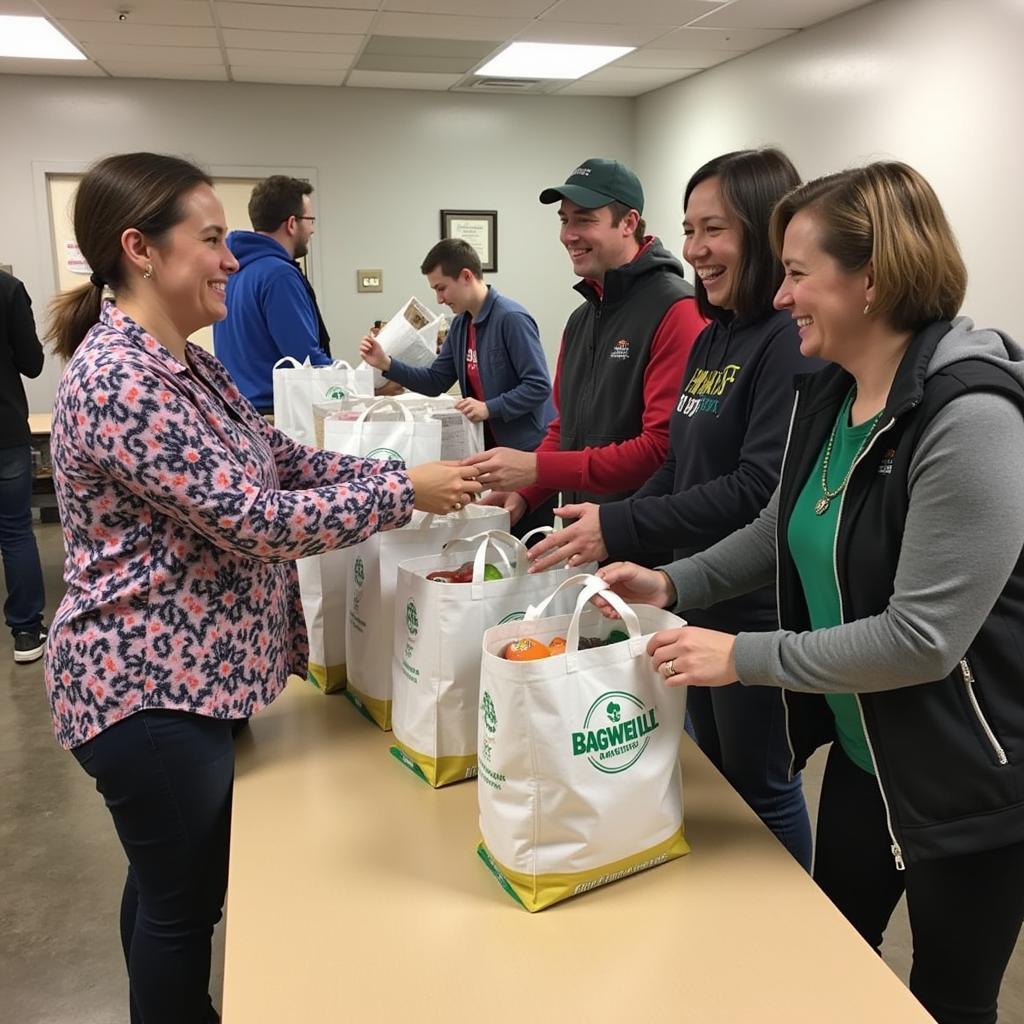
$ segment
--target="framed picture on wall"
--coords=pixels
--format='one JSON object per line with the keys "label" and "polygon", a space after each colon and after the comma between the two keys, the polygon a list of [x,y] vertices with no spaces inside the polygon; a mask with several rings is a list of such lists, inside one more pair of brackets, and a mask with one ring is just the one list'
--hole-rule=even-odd
{"label": "framed picture on wall", "polygon": [[459,238],[469,243],[479,255],[483,272],[497,272],[497,211],[441,210],[441,238]]}

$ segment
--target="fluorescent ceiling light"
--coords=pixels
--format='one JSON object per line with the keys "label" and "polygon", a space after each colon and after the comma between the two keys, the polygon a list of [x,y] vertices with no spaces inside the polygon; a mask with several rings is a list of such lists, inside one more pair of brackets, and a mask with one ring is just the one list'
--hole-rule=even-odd
{"label": "fluorescent ceiling light", "polygon": [[577,79],[631,52],[634,47],[515,42],[474,73],[478,76],[496,76],[512,78],[563,79]]}
{"label": "fluorescent ceiling light", "polygon": [[40,17],[0,15],[0,57],[39,58],[74,60],[84,60],[88,59],[44,18]]}

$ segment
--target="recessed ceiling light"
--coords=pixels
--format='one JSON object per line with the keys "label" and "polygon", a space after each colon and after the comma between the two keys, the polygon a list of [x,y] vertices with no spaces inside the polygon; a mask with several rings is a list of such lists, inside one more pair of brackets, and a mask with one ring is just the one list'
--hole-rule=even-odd
{"label": "recessed ceiling light", "polygon": [[520,42],[515,42],[474,73],[479,76],[495,76],[517,78],[577,79],[631,52],[634,48],[628,47]]}
{"label": "recessed ceiling light", "polygon": [[69,60],[84,60],[89,59],[43,17],[0,15],[0,56],[6,57],[60,59]]}

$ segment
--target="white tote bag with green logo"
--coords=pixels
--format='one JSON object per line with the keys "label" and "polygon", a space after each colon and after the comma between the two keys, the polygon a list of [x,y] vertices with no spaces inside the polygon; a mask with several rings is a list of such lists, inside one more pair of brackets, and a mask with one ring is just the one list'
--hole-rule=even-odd
{"label": "white tote bag with green logo", "polygon": [[[343,549],[296,560],[301,599],[309,643],[308,679],[326,692],[332,692],[345,686],[345,585],[348,574],[347,552]],[[372,368],[365,364],[357,369],[342,360],[328,366],[313,366],[308,362],[300,363],[292,357],[285,357],[276,364],[273,371],[275,426],[297,443],[319,447],[315,426],[315,409],[318,403],[329,402],[361,393],[372,395]]]}
{"label": "white tote bag with green logo", "polygon": [[[478,853],[508,893],[530,912],[683,855],[690,850],[684,838],[682,790],[679,754],[685,708],[685,687],[668,688],[645,652],[651,633],[686,624],[671,612],[646,606],[628,606],[596,576],[576,575],[556,589],[583,587],[572,615],[547,616],[552,597],[529,609],[523,621],[493,627],[484,633],[480,686],[478,789],[482,838]],[[566,637],[566,654],[534,661],[514,662],[500,656],[510,642],[528,636],[546,643],[556,636]],[[583,650],[580,637],[600,639],[617,629],[627,631],[628,639]],[[608,620],[588,603],[597,592],[616,608],[623,621]]]}
{"label": "white tote bag with green logo", "polygon": [[275,364],[272,372],[275,425],[293,440],[303,444],[316,446],[314,405],[359,395],[373,396],[373,368],[364,363],[356,367],[341,359],[323,367],[311,365],[308,359],[302,364],[292,357],[284,357]]}
{"label": "white tote bag with green logo", "polygon": [[509,513],[501,508],[471,504],[459,512],[444,517],[415,512],[411,522],[402,528],[381,532],[349,548],[350,572],[346,596],[346,643],[347,697],[369,718],[384,730],[390,729],[392,716],[392,656],[394,631],[405,623],[396,621],[395,594],[399,563],[430,554],[439,557],[445,544],[456,537],[470,536],[490,528],[509,530]]}
{"label": "white tote bag with green logo", "polygon": [[383,398],[375,401],[352,419],[331,416],[324,420],[324,445],[326,449],[362,457],[386,460],[400,460],[410,467],[441,459],[442,424],[424,411],[418,414],[415,409],[392,398]]}
{"label": "white tote bag with green logo", "polygon": [[[541,600],[578,569],[558,568],[530,575],[525,542],[503,531],[492,530],[448,543],[443,554],[411,559],[399,564],[395,603],[392,726],[396,742],[392,754],[432,786],[438,787],[477,776],[477,728],[482,634],[488,627],[522,618],[528,606]],[[426,579],[429,572],[456,568],[472,560],[473,572],[470,582],[442,583]],[[570,612],[576,595],[561,592],[549,609],[553,612]],[[551,531],[549,527],[531,533]]]}

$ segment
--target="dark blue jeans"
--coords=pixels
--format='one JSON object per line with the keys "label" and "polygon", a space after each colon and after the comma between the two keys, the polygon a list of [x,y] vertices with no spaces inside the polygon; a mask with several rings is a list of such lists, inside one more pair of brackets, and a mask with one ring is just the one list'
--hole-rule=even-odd
{"label": "dark blue jeans", "polygon": [[811,830],[800,775],[788,780],[790,752],[785,730],[785,711],[780,691],[773,687],[734,685],[712,688],[690,687],[687,697],[687,709],[694,736],[701,749],[751,808],[805,869],[810,871],[812,858]]}
{"label": "dark blue jeans", "polygon": [[132,1024],[206,1024],[217,1019],[208,994],[212,929],[220,918],[226,889],[234,756],[232,722],[175,711],[139,711],[72,751],[104,799],[129,862],[121,907],[121,937],[129,976]]}
{"label": "dark blue jeans", "polygon": [[0,448],[0,543],[7,593],[4,609],[5,620],[12,633],[37,630],[42,625],[45,600],[43,577],[36,540],[33,532],[31,508],[32,468],[31,448],[27,445],[10,448]]}
{"label": "dark blue jeans", "polygon": [[996,1024],[998,996],[1002,979],[1024,921],[1024,842],[976,853],[909,863],[904,872],[897,871],[890,849],[891,841],[877,779],[860,768],[834,743],[829,753],[822,784],[818,819],[814,879],[864,939],[877,951],[890,918],[904,889],[913,940],[913,963],[908,987],[939,1024]]}

